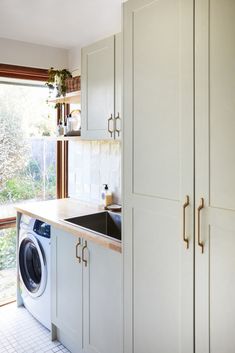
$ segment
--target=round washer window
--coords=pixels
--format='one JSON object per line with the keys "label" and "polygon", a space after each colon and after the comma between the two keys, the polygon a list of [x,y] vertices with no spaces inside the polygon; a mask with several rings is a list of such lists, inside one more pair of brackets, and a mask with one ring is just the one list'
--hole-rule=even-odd
{"label": "round washer window", "polygon": [[44,268],[43,257],[38,243],[36,239],[33,241],[31,238],[27,237],[22,240],[20,245],[19,252],[19,263],[21,276],[25,286],[29,292],[35,294],[41,289],[42,281],[42,275]]}

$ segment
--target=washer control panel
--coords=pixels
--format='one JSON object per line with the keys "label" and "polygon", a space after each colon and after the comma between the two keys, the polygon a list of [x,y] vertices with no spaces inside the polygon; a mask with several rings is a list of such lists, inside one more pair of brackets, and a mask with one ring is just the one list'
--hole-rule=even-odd
{"label": "washer control panel", "polygon": [[50,225],[44,222],[39,220],[35,220],[34,227],[33,226],[33,231],[40,236],[47,238],[50,238],[51,234],[51,229]]}

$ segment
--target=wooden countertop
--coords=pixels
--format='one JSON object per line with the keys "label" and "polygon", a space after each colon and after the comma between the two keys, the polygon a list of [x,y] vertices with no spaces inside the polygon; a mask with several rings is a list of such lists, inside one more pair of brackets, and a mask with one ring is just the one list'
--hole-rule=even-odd
{"label": "wooden countertop", "polygon": [[61,199],[20,204],[16,205],[15,207],[18,212],[25,214],[29,216],[43,221],[51,225],[61,229],[72,234],[83,238],[89,240],[93,241],[103,246],[119,252],[122,252],[122,247],[121,242],[117,240],[113,240],[100,235],[69,224],[62,222],[63,219],[72,217],[81,216],[93,213],[104,210],[99,206],[93,204],[84,202],[75,199],[69,198]]}

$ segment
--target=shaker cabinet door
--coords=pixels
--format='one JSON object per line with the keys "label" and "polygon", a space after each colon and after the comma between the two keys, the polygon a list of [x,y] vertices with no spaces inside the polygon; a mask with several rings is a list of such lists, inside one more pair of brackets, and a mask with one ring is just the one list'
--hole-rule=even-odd
{"label": "shaker cabinet door", "polygon": [[121,267],[121,254],[91,242],[87,242],[87,247],[84,251],[84,256],[87,261],[87,266],[84,265],[83,288],[84,308],[83,306],[84,314],[83,318],[84,328],[84,351],[87,353],[122,353],[122,306],[121,283],[122,276]]}
{"label": "shaker cabinet door", "polygon": [[234,39],[235,29],[235,2],[228,0],[196,0],[196,74],[195,110],[196,134],[195,196],[196,216],[195,282],[196,295],[195,312],[196,353],[233,353],[235,349],[235,213],[235,110],[235,43]]}
{"label": "shaker cabinet door", "polygon": [[81,83],[82,95],[82,137],[86,139],[114,139],[114,88],[115,66],[115,55],[114,46],[115,42],[114,35],[82,49],[82,79]]}
{"label": "shaker cabinet door", "polygon": [[124,4],[124,130],[124,154],[124,291],[124,353],[154,353],[158,352],[171,353],[194,353],[194,340],[193,295],[194,237],[193,217],[194,211],[194,196],[193,189],[194,158],[193,76],[193,0],[130,0]]}
{"label": "shaker cabinet door", "polygon": [[122,129],[123,121],[122,123],[123,118],[122,109],[122,80],[123,68],[122,45],[123,47],[122,38],[122,33],[119,33],[115,35],[115,138],[116,140],[120,140],[122,136]]}
{"label": "shaker cabinet door", "polygon": [[73,235],[56,228],[52,227],[52,310],[52,322],[57,328],[58,339],[73,353],[80,353],[82,350],[82,265],[76,256],[79,255],[81,248],[77,245],[80,239]]}

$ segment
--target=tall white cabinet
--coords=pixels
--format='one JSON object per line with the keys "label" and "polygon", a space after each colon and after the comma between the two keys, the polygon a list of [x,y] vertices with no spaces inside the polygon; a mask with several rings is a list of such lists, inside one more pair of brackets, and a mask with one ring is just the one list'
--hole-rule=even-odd
{"label": "tall white cabinet", "polygon": [[[195,204],[196,210],[195,287],[196,353],[235,353],[235,213],[235,75],[235,2],[228,0],[197,0],[195,9],[196,29],[196,39],[195,98],[195,149]],[[198,229],[203,247],[203,254],[198,244]],[[201,198],[204,198],[204,208],[198,211]],[[198,226],[198,212],[200,221]]]}
{"label": "tall white cabinet", "polygon": [[[129,0],[124,7],[124,179],[124,266],[125,270],[124,281],[125,295],[124,299],[125,327],[125,353],[157,353],[193,353],[193,257],[194,252],[193,229],[193,206],[194,202],[193,185],[193,21],[193,1],[185,0],[134,0]],[[188,197],[189,203],[185,208],[185,242],[183,238],[183,205]]]}
{"label": "tall white cabinet", "polygon": [[234,353],[235,341],[235,186],[235,121],[234,117],[235,105],[235,40],[235,2],[227,0],[160,0],[129,0],[124,6],[124,145],[123,150],[124,166],[124,353],[131,353]]}

